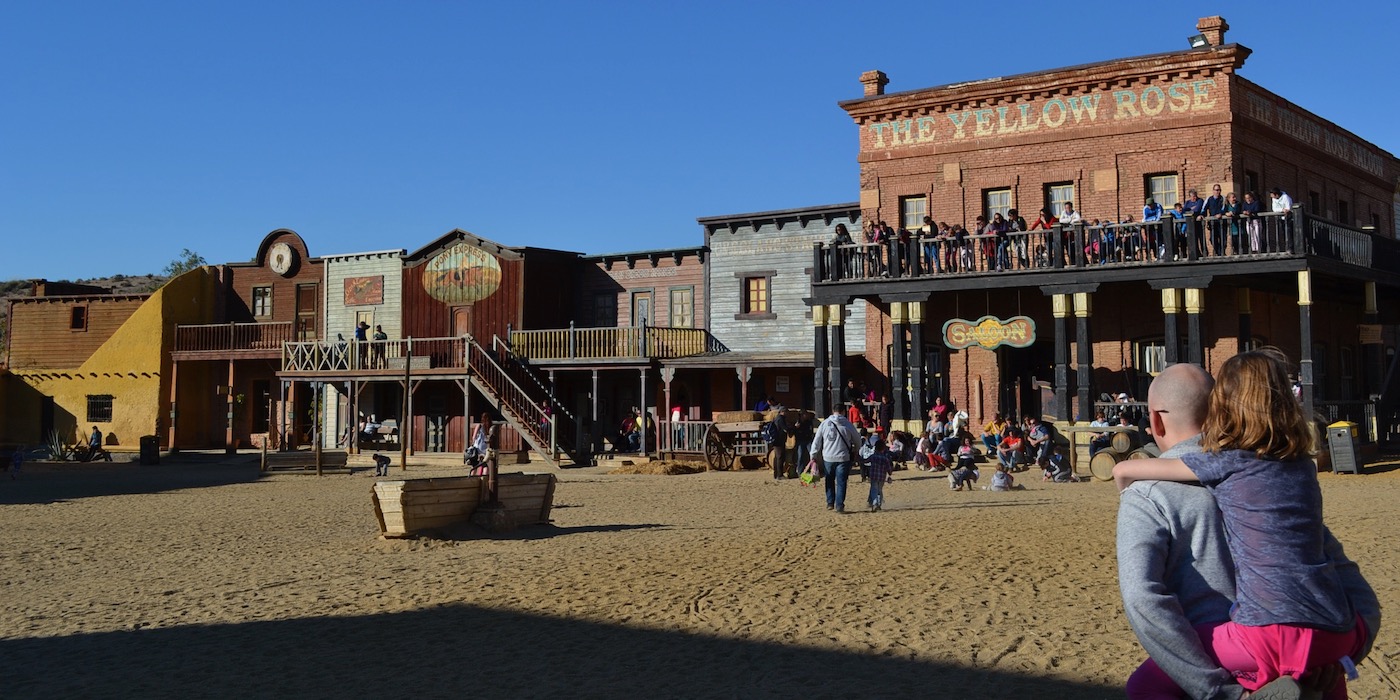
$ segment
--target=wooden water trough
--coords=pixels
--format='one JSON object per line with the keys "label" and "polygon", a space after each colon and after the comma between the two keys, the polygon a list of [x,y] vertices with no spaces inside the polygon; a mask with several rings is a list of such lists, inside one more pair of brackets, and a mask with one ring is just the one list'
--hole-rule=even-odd
{"label": "wooden water trough", "polygon": [[[486,497],[485,477],[481,476],[453,477],[377,481],[371,491],[375,512],[382,536],[388,538],[414,537],[426,531],[468,522]],[[499,500],[510,520],[515,526],[548,523],[557,479],[553,474],[498,474]]]}

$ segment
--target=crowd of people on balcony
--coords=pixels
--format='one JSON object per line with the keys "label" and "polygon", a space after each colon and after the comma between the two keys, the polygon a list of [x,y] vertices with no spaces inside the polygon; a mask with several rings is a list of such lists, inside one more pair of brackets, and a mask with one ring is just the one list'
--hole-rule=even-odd
{"label": "crowd of people on balcony", "polygon": [[[1104,218],[1087,218],[1069,202],[1062,203],[1058,215],[1047,205],[1029,225],[1016,208],[977,216],[971,227],[923,216],[922,226],[894,228],[884,221],[872,221],[863,228],[859,242],[844,224],[838,224],[832,246],[837,253],[838,277],[878,277],[1037,269],[1067,265],[1093,265],[1284,252],[1288,250],[1286,215],[1269,222],[1269,214],[1287,215],[1294,208],[1290,197],[1279,188],[1271,189],[1272,206],[1266,212],[1253,192],[1222,194],[1222,187],[1214,185],[1210,196],[1202,199],[1196,189],[1189,189],[1186,198],[1167,208],[1148,195],[1139,220],[1128,214],[1120,221]],[[892,273],[891,266],[902,266],[906,271]]]}

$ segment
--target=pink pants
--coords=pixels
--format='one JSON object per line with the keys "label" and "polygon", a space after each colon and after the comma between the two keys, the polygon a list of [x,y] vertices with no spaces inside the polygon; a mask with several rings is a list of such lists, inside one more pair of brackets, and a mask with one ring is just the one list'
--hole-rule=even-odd
{"label": "pink pants", "polygon": [[[1198,626],[1196,630],[1208,654],[1235,676],[1236,682],[1247,690],[1252,691],[1285,674],[1299,679],[1305,671],[1334,662],[1344,656],[1354,656],[1359,653],[1368,632],[1359,618],[1353,629],[1344,633],[1329,632],[1310,628],[1282,625],[1251,627],[1231,622]],[[1130,676],[1125,689],[1128,697],[1138,700],[1175,700],[1182,697],[1182,690],[1149,658]],[[1325,700],[1346,700],[1347,692],[1344,678],[1324,696]]]}

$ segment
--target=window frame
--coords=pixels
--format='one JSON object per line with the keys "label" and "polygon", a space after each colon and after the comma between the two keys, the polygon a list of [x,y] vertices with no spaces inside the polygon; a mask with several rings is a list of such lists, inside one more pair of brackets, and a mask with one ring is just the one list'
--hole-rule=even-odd
{"label": "window frame", "polygon": [[[1064,204],[1074,202],[1077,194],[1074,182],[1069,181],[1044,184],[1044,196],[1045,206],[1057,219],[1063,215]],[[1061,190],[1068,189],[1068,197],[1058,199],[1054,197],[1055,190]]]}
{"label": "window frame", "polygon": [[592,301],[589,312],[590,316],[589,320],[591,327],[600,328],[616,327],[618,320],[618,293],[596,292],[592,296]]}
{"label": "window frame", "polygon": [[106,394],[86,395],[86,423],[113,423],[115,399],[113,395]]}
{"label": "window frame", "polygon": [[[1015,208],[1013,189],[1009,185],[995,188],[987,188],[982,191],[982,197],[983,213],[989,222],[996,213],[1000,213],[1006,218],[1010,209]],[[999,205],[993,206],[992,201],[993,195],[1004,195],[1006,199],[1005,205]]]}
{"label": "window frame", "polygon": [[[272,316],[273,310],[273,287],[270,285],[261,285],[252,287],[250,296],[251,302],[251,310],[254,318],[268,318]],[[262,313],[259,313],[261,307]]]}
{"label": "window frame", "polygon": [[[694,286],[671,287],[668,290],[668,322],[670,328],[695,328]],[[689,320],[683,323],[677,323],[677,309],[683,309]],[[677,303],[677,294],[687,295],[681,303]]]}
{"label": "window frame", "polygon": [[[924,194],[903,196],[899,197],[899,209],[902,228],[912,231],[918,230],[923,224],[924,217],[928,215],[928,196]],[[918,203],[917,212],[910,211],[909,206]]]}
{"label": "window frame", "polygon": [[[1182,201],[1181,180],[1179,173],[1171,172],[1158,172],[1144,174],[1144,202],[1147,197],[1152,197],[1157,204],[1162,206],[1164,214],[1173,208],[1175,204]],[[1159,180],[1165,182],[1168,178],[1171,182],[1171,188],[1157,188],[1153,185]],[[1164,192],[1173,192],[1172,201],[1165,201]]]}
{"label": "window frame", "polygon": [[88,326],[90,315],[88,305],[83,304],[69,307],[69,331],[84,332],[88,330]]}
{"label": "window frame", "polygon": [[[777,315],[772,310],[772,280],[777,274],[776,270],[736,272],[734,274],[740,285],[739,296],[739,312],[734,315],[735,320],[767,320],[776,319]],[[752,309],[753,300],[750,296],[751,283],[760,283],[763,298],[764,308],[756,311]]]}

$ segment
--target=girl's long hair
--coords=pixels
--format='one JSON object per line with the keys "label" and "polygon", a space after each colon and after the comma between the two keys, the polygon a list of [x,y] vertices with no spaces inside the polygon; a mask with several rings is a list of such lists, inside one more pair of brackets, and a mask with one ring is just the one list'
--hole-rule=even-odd
{"label": "girl's long hair", "polygon": [[1210,453],[1225,450],[1250,450],[1263,459],[1291,460],[1310,457],[1315,449],[1313,429],[1300,404],[1294,396],[1288,376],[1288,358],[1277,348],[1271,346],[1238,354],[1224,362],[1209,398],[1209,405],[1202,431],[1202,448]]}

